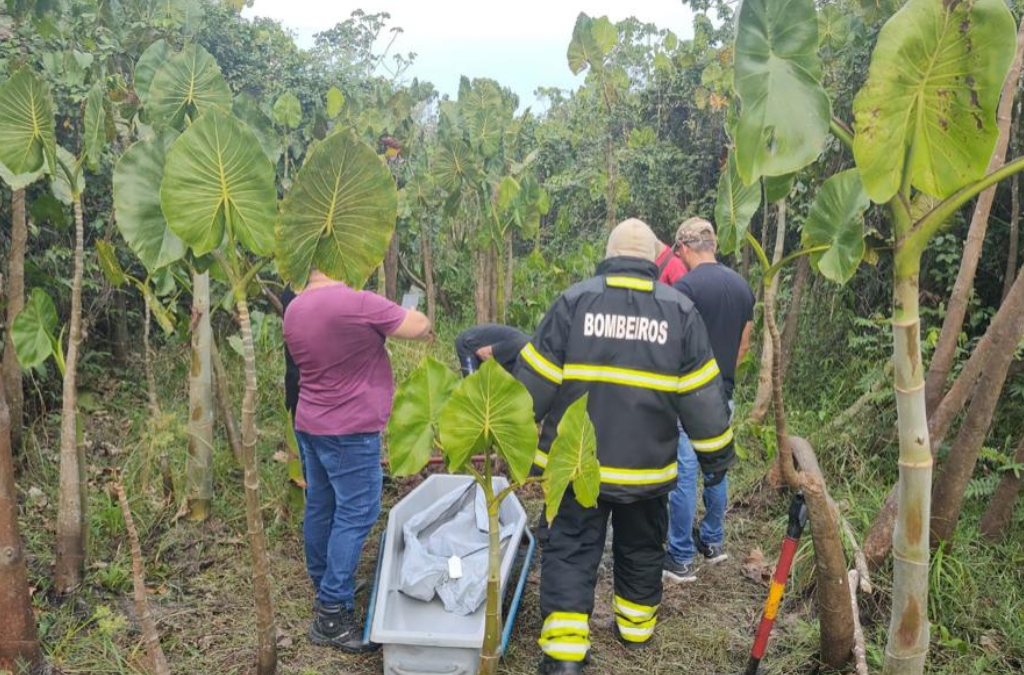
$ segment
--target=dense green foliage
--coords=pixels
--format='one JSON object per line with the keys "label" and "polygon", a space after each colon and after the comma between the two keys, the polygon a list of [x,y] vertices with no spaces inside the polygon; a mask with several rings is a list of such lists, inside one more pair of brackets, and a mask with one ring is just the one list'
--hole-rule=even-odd
{"label": "dense green foliage", "polygon": [[[694,25],[666,27],[589,16],[564,27],[567,59],[551,66],[585,74],[575,90],[540,89],[543,105],[531,110],[499,81],[463,78],[452,98],[406,75],[413,56],[379,51],[391,17],[362,13],[315,36],[312,49],[300,49],[283,27],[268,19],[242,20],[236,3],[211,0],[8,1],[0,13],[0,80],[22,95],[0,99],[0,115],[57,119],[0,142],[0,260],[8,260],[12,189],[25,188],[31,228],[24,280],[28,302],[13,336],[28,372],[25,423],[36,440],[19,462],[53,500],[52,413],[60,404],[61,331],[69,313],[72,224],[69,186],[57,163],[81,157],[87,251],[84,285],[85,344],[80,365],[81,409],[102,425],[143,400],[114,379],[141,382],[134,365],[145,301],[161,325],[161,391],[178,416],[189,331],[189,278],[178,259],[212,269],[214,305],[233,307],[228,272],[204,255],[222,243],[228,221],[250,255],[278,254],[247,287],[260,366],[280,359],[280,321],[261,292],[304,281],[310,262],[359,284],[375,260],[386,260],[367,282],[396,299],[410,286],[433,286],[442,339],[432,352],[446,363],[455,330],[479,319],[501,319],[530,332],[558,293],[590,273],[602,255],[608,213],[642,218],[668,243],[681,220],[698,214],[716,221],[728,262],[759,286],[761,272],[743,243],[748,232],[770,251],[776,218],[760,204],[787,198],[786,253],[819,246],[796,325],[786,386],[791,428],[814,441],[830,484],[854,527],[863,533],[897,474],[894,403],[887,387],[874,389],[867,411],[835,428],[829,423],[878,382],[889,357],[894,235],[882,211],[864,198],[887,199],[899,188],[898,177],[861,184],[855,164],[887,163],[909,137],[952,125],[971,173],[952,176],[943,156],[912,156],[914,185],[934,197],[983,174],[992,146],[972,115],[993,117],[1001,82],[960,82],[954,97],[970,105],[948,108],[939,86],[908,93],[895,72],[869,72],[872,49],[887,50],[906,23],[933,24],[941,18],[930,1],[917,0],[882,31],[901,3],[847,0],[804,3],[692,1]],[[1024,662],[1024,633],[1003,619],[1021,613],[1021,509],[1005,546],[980,545],[974,524],[1001,476],[1022,470],[1010,457],[1021,436],[1024,386],[1020,357],[1013,366],[968,495],[964,541],[932,562],[933,673],[1012,672]],[[958,363],[970,354],[1001,302],[1011,239],[1012,200],[1008,186],[1001,186],[958,349]],[[937,340],[971,212],[964,209],[933,241],[923,257],[920,278],[924,361]],[[418,471],[433,449],[440,406],[457,384],[439,362],[416,374],[428,396],[398,400],[391,435],[408,439],[412,454],[393,470],[398,475]],[[358,192],[319,193],[302,187],[307,173],[329,184],[357,154],[369,184],[398,183],[398,203],[373,203],[363,219],[334,220],[332,203],[365,203]],[[995,0],[978,1],[983,33],[974,50],[953,53],[935,79],[964,67],[1005,70],[985,49],[1012,36]],[[150,429],[133,418],[128,477],[148,484],[155,448],[180,446],[182,428]],[[773,431],[743,424],[737,434],[745,460],[736,492],[749,491],[777,449]],[[44,644],[83,673],[92,666],[71,647],[78,618],[49,609],[40,598]],[[284,428],[278,400],[280,373],[275,366],[261,371],[260,426],[272,436]],[[370,224],[396,222],[393,249],[378,236],[350,271],[344,240]],[[810,117],[791,114],[793,109],[831,112],[858,134],[852,153]],[[126,590],[127,568],[123,560],[89,573],[104,593]],[[100,493],[91,526],[104,542],[114,536],[119,516]],[[757,353],[740,365],[737,398],[745,411],[757,379]],[[264,463],[270,503],[284,511],[285,467]],[[880,666],[884,611],[870,608],[869,662]],[[230,310],[213,316],[221,343],[243,349]],[[247,151],[230,165],[208,149],[234,136]],[[806,29],[781,37],[772,27],[801,24],[817,4],[817,43]],[[578,418],[564,436],[565,459],[592,431]],[[397,353],[399,378],[411,373],[423,354],[408,348]],[[735,11],[753,12],[761,29],[734,35]],[[34,542],[34,582],[47,591],[42,544]],[[782,267],[779,302],[789,308],[794,270]],[[449,438],[463,464],[480,439]],[[809,659],[813,641],[791,634],[792,652]],[[225,489],[232,524],[238,526],[241,495]],[[227,175],[226,190],[196,183],[196,175]],[[270,522],[270,537],[294,535],[293,521]],[[900,102],[910,97],[920,105],[914,126]],[[753,536],[780,534],[781,513]],[[309,233],[301,242],[281,236],[282,226]],[[145,528],[163,528],[163,516],[153,507]],[[260,440],[264,460],[277,450],[276,442]],[[513,472],[524,477],[528,462],[517,457]],[[222,456],[219,481],[235,470]],[[781,89],[765,89],[766,79],[783,77]],[[115,284],[118,269],[138,284]],[[113,390],[117,401],[105,411],[102,398]],[[940,37],[960,27],[931,26]],[[224,350],[235,376],[241,362]],[[1010,149],[1023,147],[1018,124]],[[50,94],[30,95],[45,80]],[[161,561],[156,581],[172,574]],[[745,153],[760,141],[767,153]],[[877,120],[859,111],[882,108]],[[575,493],[589,492],[582,476]],[[951,439],[937,453],[945,460]]]}

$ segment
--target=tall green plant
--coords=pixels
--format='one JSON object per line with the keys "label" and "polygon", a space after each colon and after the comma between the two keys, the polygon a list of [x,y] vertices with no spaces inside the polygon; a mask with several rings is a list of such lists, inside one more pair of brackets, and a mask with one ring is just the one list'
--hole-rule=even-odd
{"label": "tall green plant", "polygon": [[[560,423],[544,477],[529,477],[537,443],[537,433],[529,391],[492,359],[484,363],[479,370],[457,384],[457,376],[435,360],[428,357],[398,389],[388,431],[391,465],[395,476],[414,475],[424,468],[435,448],[443,455],[450,471],[470,473],[480,488],[487,504],[489,531],[489,557],[484,636],[478,675],[492,675],[497,672],[501,634],[500,562],[501,558],[499,513],[502,501],[518,487],[543,480],[549,519],[553,519],[568,485],[572,483],[576,499],[584,506],[595,506],[600,488],[600,470],[596,455],[596,436],[587,412],[586,395],[568,408]],[[496,458],[502,458],[508,468],[510,486],[496,493],[493,484]],[[472,464],[476,453],[482,454],[480,470]]]}
{"label": "tall green plant", "polygon": [[[892,613],[884,669],[885,675],[917,675],[923,672],[929,644],[928,605],[929,522],[932,468],[920,343],[919,280],[921,258],[930,241],[958,209],[989,186],[1024,169],[1024,159],[1019,158],[990,174],[984,175],[996,138],[995,108],[1014,52],[1014,22],[1005,4],[998,0],[955,1],[911,0],[882,26],[872,57],[867,80],[854,102],[855,125],[852,131],[834,119],[826,120],[822,106],[811,107],[816,127],[828,122],[834,134],[852,150],[864,194],[876,203],[886,205],[894,241],[893,346],[900,449],[899,507],[893,545],[895,558]],[[771,160],[765,154],[778,147],[791,159],[814,160],[805,154],[740,136],[736,140],[763,166]],[[746,0],[740,10],[739,33],[758,29],[767,6],[763,0]],[[851,204],[863,204],[849,178],[833,185],[832,198],[844,197]],[[842,271],[845,266],[823,258],[826,269]],[[915,209],[915,202],[926,199],[935,202]],[[805,0],[803,11],[814,11],[812,2]],[[737,76],[741,72],[738,49]]]}

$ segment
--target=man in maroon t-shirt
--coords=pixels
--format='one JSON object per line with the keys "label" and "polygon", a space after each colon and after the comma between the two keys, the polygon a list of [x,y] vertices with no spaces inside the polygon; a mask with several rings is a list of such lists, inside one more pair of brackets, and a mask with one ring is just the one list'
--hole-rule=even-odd
{"label": "man in maroon t-shirt", "polygon": [[295,421],[296,436],[302,456],[306,487],[306,505],[303,529],[307,569],[317,594],[316,611],[309,634],[312,642],[353,652],[363,649],[360,625],[354,610],[354,576],[363,544],[381,509],[381,477],[380,461],[381,435],[391,412],[394,384],[385,338],[426,339],[431,333],[431,322],[420,312],[405,309],[371,292],[357,291],[314,270],[307,286],[288,306],[284,319],[285,342],[299,370],[301,384]]}

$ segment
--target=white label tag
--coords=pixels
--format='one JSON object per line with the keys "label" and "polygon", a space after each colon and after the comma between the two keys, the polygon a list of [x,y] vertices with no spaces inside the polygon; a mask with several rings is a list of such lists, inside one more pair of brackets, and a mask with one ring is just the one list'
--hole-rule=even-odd
{"label": "white label tag", "polygon": [[448,576],[452,579],[460,579],[463,575],[463,571],[461,557],[453,555],[448,560]]}

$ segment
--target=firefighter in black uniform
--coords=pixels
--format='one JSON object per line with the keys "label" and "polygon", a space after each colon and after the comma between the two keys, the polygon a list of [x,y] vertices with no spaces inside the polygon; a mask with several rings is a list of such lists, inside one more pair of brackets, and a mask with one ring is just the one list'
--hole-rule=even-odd
{"label": "firefighter in black uniform", "polygon": [[550,540],[543,552],[540,603],[544,622],[539,643],[545,655],[540,670],[543,675],[569,675],[580,673],[590,650],[589,619],[609,515],[614,529],[614,608],[619,639],[628,647],[644,647],[653,635],[662,594],[662,572],[668,521],[667,498],[676,481],[678,420],[692,439],[704,472],[719,481],[735,459],[729,415],[721,379],[701,317],[688,297],[656,281],[657,238],[646,224],[633,218],[616,226],[609,239],[606,258],[598,267],[597,276],[572,286],[555,301],[522,353],[515,373],[532,394],[537,421],[544,421],[536,464],[543,468],[560,419],[570,404],[589,391],[589,414],[596,428],[602,490],[596,508],[583,508],[569,489],[551,526]]}

